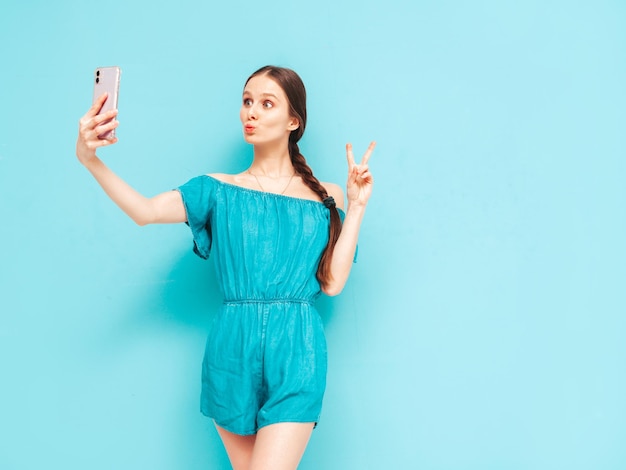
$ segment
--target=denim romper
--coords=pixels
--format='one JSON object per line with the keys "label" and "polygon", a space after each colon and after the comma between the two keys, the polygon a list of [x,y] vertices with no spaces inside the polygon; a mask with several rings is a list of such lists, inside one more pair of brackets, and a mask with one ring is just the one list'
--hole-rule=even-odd
{"label": "denim romper", "polygon": [[207,340],[202,370],[201,412],[226,430],[242,435],[255,434],[262,426],[282,422],[318,422],[326,383],[327,351],[322,322],[313,304],[321,290],[315,275],[321,255],[327,243],[330,218],[329,210],[320,202],[257,191],[222,182],[206,174],[192,179],[177,189],[181,194],[194,240],[194,252],[205,260],[211,251],[224,301],[212,324]]}

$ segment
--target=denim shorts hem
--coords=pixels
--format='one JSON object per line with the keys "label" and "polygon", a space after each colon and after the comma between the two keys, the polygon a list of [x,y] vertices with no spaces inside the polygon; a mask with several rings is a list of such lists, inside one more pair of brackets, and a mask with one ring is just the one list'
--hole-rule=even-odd
{"label": "denim shorts hem", "polygon": [[214,423],[214,424],[227,431],[234,434],[242,436],[255,435],[257,432],[257,430],[253,430],[249,431],[248,430],[242,431],[239,430],[227,425],[224,425],[218,422],[218,420],[209,415],[205,414],[205,416],[211,419]]}
{"label": "denim shorts hem", "polygon": [[258,425],[258,429],[271,425],[275,424],[286,423],[294,423],[301,424],[314,423],[314,430],[317,426],[319,421],[319,417],[312,419],[304,419],[300,418],[292,419],[288,418],[276,420],[268,421]]}
{"label": "denim shorts hem", "polygon": [[317,428],[319,420],[319,417],[310,420],[301,418],[295,419],[290,419],[288,418],[279,420],[271,421],[261,424],[254,430],[247,430],[241,431],[230,426],[221,424],[218,420],[211,416],[207,414],[203,413],[203,415],[213,420],[214,424],[227,431],[241,436],[255,435],[262,428],[270,425],[284,423],[297,423],[302,424],[313,423],[314,425],[313,429]]}

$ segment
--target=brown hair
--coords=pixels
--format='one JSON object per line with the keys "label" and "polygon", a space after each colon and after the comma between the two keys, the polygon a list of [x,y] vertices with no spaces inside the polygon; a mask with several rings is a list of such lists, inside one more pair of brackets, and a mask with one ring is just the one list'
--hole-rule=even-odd
{"label": "brown hair", "polygon": [[[272,66],[264,66],[252,74],[245,83],[255,76],[266,75],[273,79],[284,91],[288,99],[291,115],[299,120],[299,127],[291,132],[288,142],[288,148],[292,164],[296,172],[310,189],[317,194],[322,201],[330,195],[314,175],[300,151],[297,143],[303,135],[306,125],[306,92],[303,82],[296,72],[287,68]],[[330,267],[333,251],[341,230],[341,220],[337,209],[334,205],[329,208],[330,214],[329,240],[318,265],[317,278],[323,288],[332,280]]]}

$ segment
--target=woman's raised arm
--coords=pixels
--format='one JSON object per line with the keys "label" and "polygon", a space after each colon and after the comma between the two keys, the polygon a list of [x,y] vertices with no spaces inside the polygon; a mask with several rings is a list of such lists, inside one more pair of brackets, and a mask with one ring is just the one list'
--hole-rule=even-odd
{"label": "woman's raised arm", "polygon": [[347,192],[348,206],[340,235],[334,248],[331,263],[331,271],[332,279],[323,290],[328,295],[338,295],[344,287],[350,273],[354,258],[361,224],[368,201],[371,195],[373,184],[373,178],[369,170],[368,161],[375,147],[375,142],[371,142],[360,163],[355,162],[351,144],[347,144],[346,151],[349,170],[347,182]]}
{"label": "woman's raised arm", "polygon": [[176,191],[169,191],[150,198],[141,195],[112,171],[97,157],[96,152],[98,148],[117,143],[117,138],[99,140],[98,136],[118,127],[117,110],[112,110],[101,115],[97,115],[108,96],[104,93],[79,121],[79,131],[76,148],[76,154],[79,160],[91,173],[109,197],[134,221],[140,225],[155,223],[174,223],[186,221],[186,214],[180,193]]}

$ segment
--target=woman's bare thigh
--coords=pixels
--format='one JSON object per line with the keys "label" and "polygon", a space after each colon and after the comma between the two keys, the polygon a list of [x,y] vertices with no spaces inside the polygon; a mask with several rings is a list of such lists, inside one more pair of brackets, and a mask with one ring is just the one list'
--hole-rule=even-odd
{"label": "woman's bare thigh", "polygon": [[249,470],[256,439],[256,435],[250,435],[244,436],[235,434],[220,427],[219,425],[215,424],[217,430],[226,449],[229,459],[234,470]]}
{"label": "woman's bare thigh", "polygon": [[263,427],[257,433],[250,465],[249,470],[295,470],[297,467],[303,455],[311,435],[315,423],[292,423],[288,422],[274,424]]}

